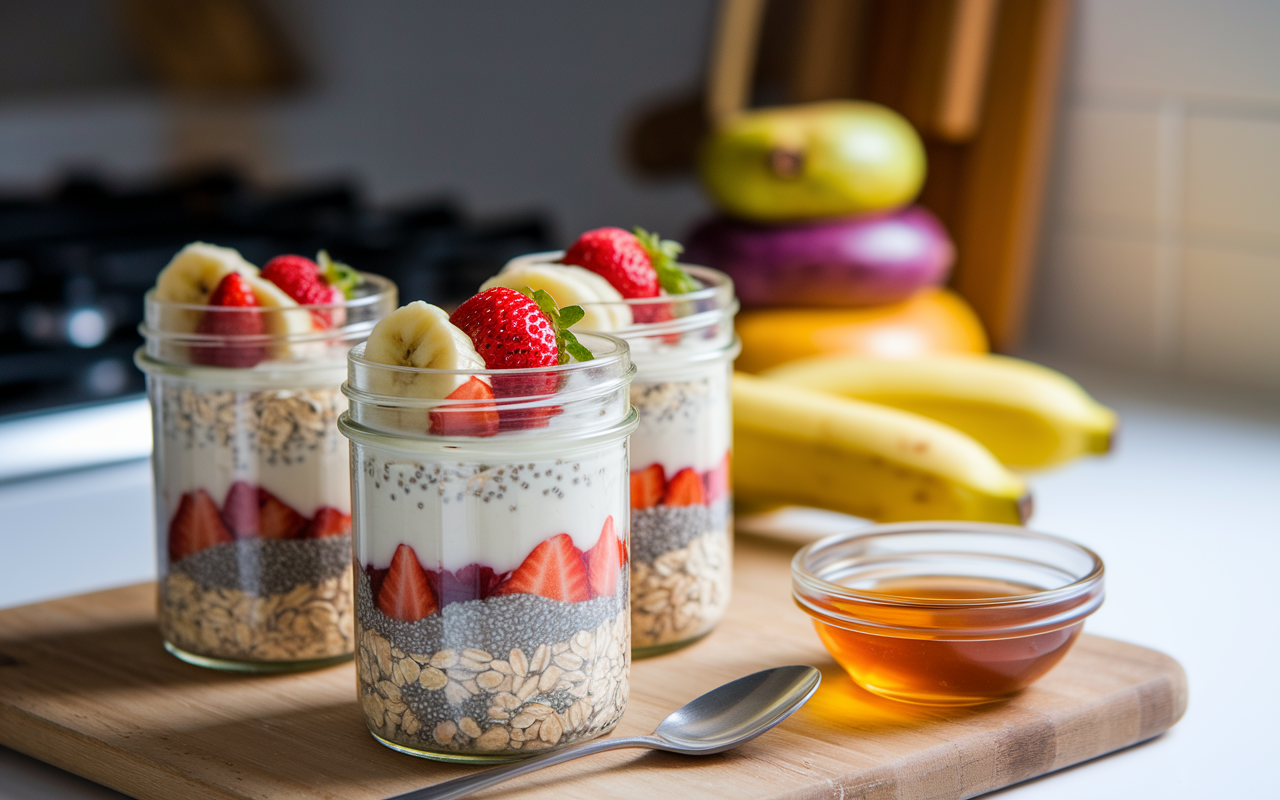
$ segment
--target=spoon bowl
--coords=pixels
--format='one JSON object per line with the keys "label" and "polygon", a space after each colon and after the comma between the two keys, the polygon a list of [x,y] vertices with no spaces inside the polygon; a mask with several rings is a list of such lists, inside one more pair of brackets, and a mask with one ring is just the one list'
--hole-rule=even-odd
{"label": "spoon bowl", "polygon": [[793,665],[761,671],[729,682],[695,699],[666,717],[649,736],[603,739],[473,774],[395,796],[389,800],[452,800],[512,778],[583,756],[614,749],[642,747],[689,755],[707,755],[725,751],[756,737],[783,721],[807,702],[817,690],[821,679],[820,671],[810,666]]}

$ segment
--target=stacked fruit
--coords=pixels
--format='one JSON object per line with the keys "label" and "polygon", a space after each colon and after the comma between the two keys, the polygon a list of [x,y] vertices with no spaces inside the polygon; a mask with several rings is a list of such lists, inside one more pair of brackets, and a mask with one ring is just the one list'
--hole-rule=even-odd
{"label": "stacked fruit", "polygon": [[[315,261],[299,255],[282,255],[271,259],[261,271],[243,258],[237,250],[196,242],[184,248],[159,275],[153,298],[163,303],[210,307],[197,311],[178,307],[161,323],[166,330],[192,330],[201,338],[194,340],[188,357],[192,363],[224,367],[250,368],[279,353],[270,353],[263,341],[239,337],[290,337],[343,325],[341,305],[350,297],[360,278],[352,268],[332,260],[323,250]],[[289,312],[300,306],[320,307],[306,311]]]}
{"label": "stacked fruit", "polygon": [[688,259],[730,273],[745,305],[757,307],[738,317],[743,349],[738,368],[734,383],[734,488],[737,499],[753,506],[790,503],[825,507],[883,521],[945,518],[1021,522],[1031,513],[1026,481],[1012,470],[1050,466],[1084,454],[1108,451],[1116,418],[1066,377],[1025,361],[986,355],[986,338],[970,307],[942,287],[955,253],[944,229],[926,209],[910,205],[922,186],[925,169],[924,148],[912,127],[895,112],[868,103],[838,102],[746,113],[712,135],[702,155],[702,179],[724,215],[699,225],[688,242]]}
{"label": "stacked fruit", "polygon": [[687,260],[721,269],[734,279],[737,295],[748,309],[738,320],[744,348],[737,367],[751,372],[797,357],[837,351],[899,356],[931,352],[983,352],[987,340],[971,309],[956,296],[941,288],[954,261],[954,248],[944,228],[928,210],[912,203],[924,182],[925,158],[922,142],[907,121],[889,109],[869,103],[837,102],[745,113],[714,134],[704,149],[701,168],[704,185],[724,214],[698,226],[689,238]]}

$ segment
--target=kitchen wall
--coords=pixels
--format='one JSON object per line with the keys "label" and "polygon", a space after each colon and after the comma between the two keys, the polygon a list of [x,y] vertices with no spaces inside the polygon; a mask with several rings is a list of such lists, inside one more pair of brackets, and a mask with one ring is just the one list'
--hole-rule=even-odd
{"label": "kitchen wall", "polygon": [[1030,325],[1030,347],[1139,369],[1280,390],[1280,4],[1266,0],[1080,0],[1058,131],[1057,156]]}
{"label": "kitchen wall", "polygon": [[629,174],[619,154],[626,125],[639,106],[685,90],[701,80],[715,0],[654,0],[642,4],[591,0],[448,2],[440,0],[272,0],[269,4],[303,55],[311,80],[300,93],[281,99],[235,103],[174,103],[146,87],[129,63],[128,46],[111,0],[51,0],[45,12],[30,11],[45,4],[0,4],[0,70],[11,60],[25,71],[19,80],[0,79],[0,188],[44,186],[67,169],[86,166],[133,181],[203,156],[229,156],[265,181],[280,182],[341,177],[356,177],[375,202],[451,193],[479,215],[545,209],[565,238],[587,227],[634,222],[674,235],[706,206],[692,179],[642,183]]}

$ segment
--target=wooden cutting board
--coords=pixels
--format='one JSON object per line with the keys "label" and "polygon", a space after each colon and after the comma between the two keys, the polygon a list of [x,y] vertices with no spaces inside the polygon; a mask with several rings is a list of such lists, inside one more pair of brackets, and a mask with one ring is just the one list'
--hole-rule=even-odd
{"label": "wooden cutting board", "polygon": [[[790,600],[788,561],[795,547],[738,537],[734,602],[725,621],[713,635],[683,651],[634,663],[630,706],[615,734],[646,734],[670,711],[722,682],[771,666],[805,662],[822,668],[823,685],[808,705],[778,728],[730,753],[698,758],[631,750],[611,752],[545,770],[476,795],[491,798],[606,798],[701,797],[933,799],[970,797],[1080,762],[1161,734],[1183,716],[1187,695],[1185,674],[1172,658],[1131,644],[1085,635],[1058,668],[1012,702],[980,709],[936,710],[884,702],[856,688],[824,651],[809,621]],[[216,672],[185,664],[163,651],[154,621],[154,585],[146,584],[0,611],[0,743],[139,798],[382,798],[466,773],[470,769],[396,754],[369,737],[358,705],[352,664],[295,675],[249,676]]]}

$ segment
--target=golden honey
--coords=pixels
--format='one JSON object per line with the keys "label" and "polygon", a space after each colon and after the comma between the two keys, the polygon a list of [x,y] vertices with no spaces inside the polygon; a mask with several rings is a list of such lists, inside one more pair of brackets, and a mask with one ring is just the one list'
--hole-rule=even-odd
{"label": "golden honey", "polygon": [[[926,601],[985,600],[1029,595],[1039,591],[1034,587],[993,579],[945,576],[888,579],[861,591],[868,595],[915,601],[911,607],[895,607],[891,615],[903,626],[935,631],[928,639],[868,633],[814,621],[819,635],[836,660],[861,686],[876,694],[903,701],[936,705],[970,705],[1009,697],[1043,675],[1063,657],[1082,627],[1081,623],[1043,633],[1007,638],[946,638],[948,633],[960,634],[971,627],[977,614],[958,613],[955,603],[933,609]],[[884,609],[845,598],[839,604],[846,612],[884,618]],[[1011,621],[1031,623],[1044,614],[1042,609],[1033,607],[1011,615]]]}
{"label": "golden honey", "polygon": [[822,642],[858,685],[878,695],[910,703],[944,706],[974,705],[1008,698],[1045,674],[1064,657],[1082,629],[1084,619],[1099,607],[1103,598],[1103,564],[1096,554],[1069,541],[1013,526],[978,523],[949,522],[884,525],[829,537],[804,548],[793,559],[793,598],[813,620]]}

